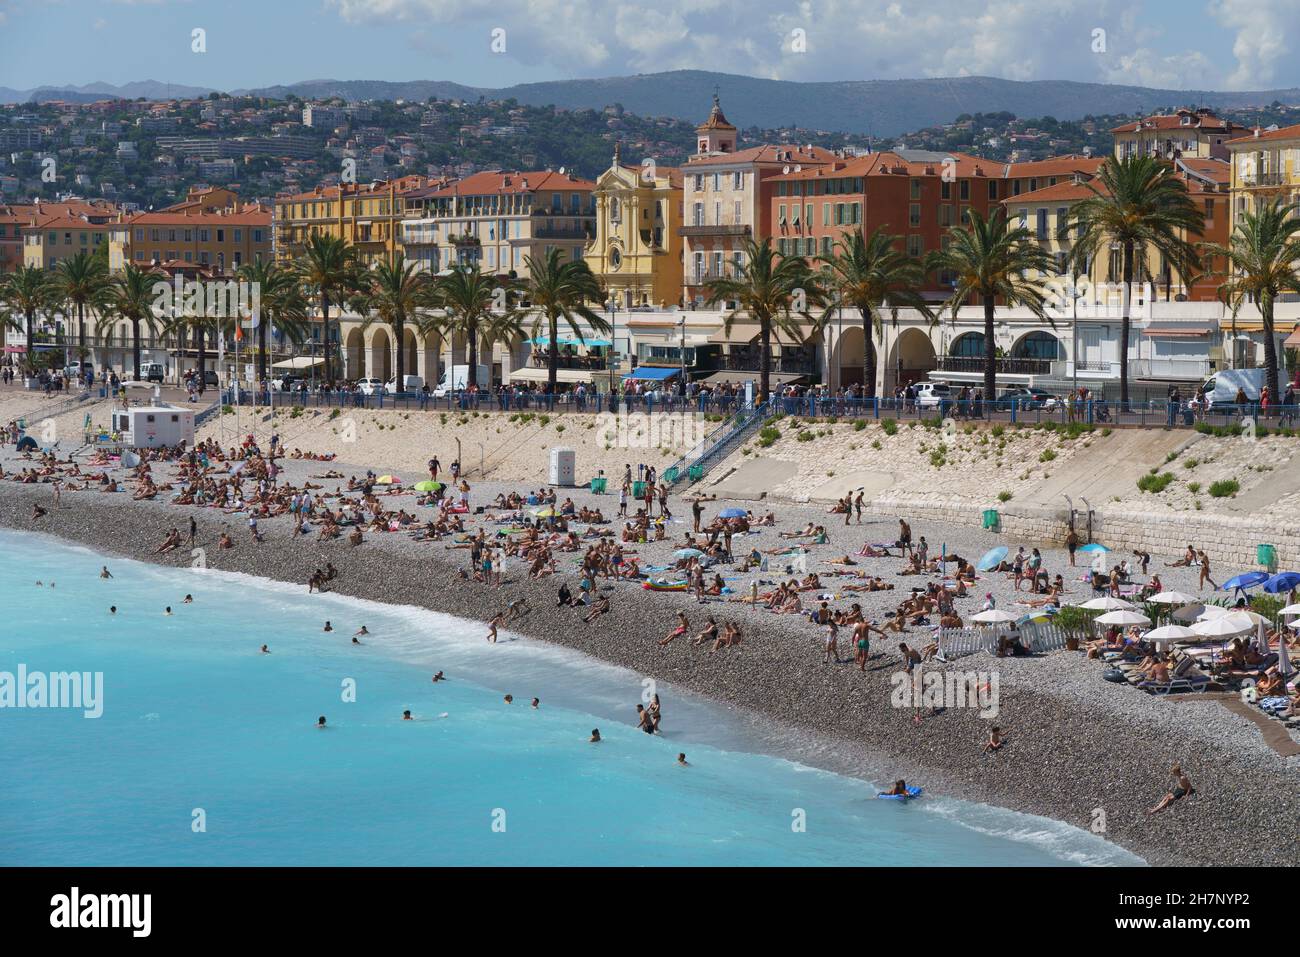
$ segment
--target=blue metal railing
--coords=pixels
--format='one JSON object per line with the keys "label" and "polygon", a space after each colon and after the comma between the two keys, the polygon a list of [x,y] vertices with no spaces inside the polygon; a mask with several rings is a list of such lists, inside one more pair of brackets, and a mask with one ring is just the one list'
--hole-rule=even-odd
{"label": "blue metal railing", "polygon": [[724,459],[760,427],[772,411],[770,404],[766,402],[756,407],[742,408],[722,425],[715,429],[698,444],[679,459],[664,472],[664,478],[671,486],[683,481],[694,483],[701,480],[713,466]]}

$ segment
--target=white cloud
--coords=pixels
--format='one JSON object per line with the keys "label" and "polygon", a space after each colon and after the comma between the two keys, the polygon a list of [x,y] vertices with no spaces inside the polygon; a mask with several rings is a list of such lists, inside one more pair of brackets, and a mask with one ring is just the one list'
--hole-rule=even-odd
{"label": "white cloud", "polygon": [[1215,0],[1210,5],[1210,12],[1225,27],[1236,32],[1232,50],[1237,66],[1226,78],[1225,87],[1232,89],[1262,89],[1277,85],[1276,68],[1287,56],[1290,45],[1300,33],[1300,11],[1295,0]]}
{"label": "white cloud", "polygon": [[[482,24],[485,56],[491,27],[507,29],[507,55],[527,64],[546,64],[563,75],[613,75],[679,69],[703,69],[800,80],[988,75],[1016,79],[1077,79],[1169,87],[1257,86],[1271,81],[1298,26],[1293,10],[1300,0],[1208,0],[1212,15],[1235,36],[1231,74],[1211,59],[1223,43],[1204,51],[1171,49],[1153,0],[719,0],[663,0],[651,5],[593,0],[327,0],[348,23],[407,22],[453,26],[463,35],[466,24]],[[1094,52],[1094,29],[1106,30],[1106,52]],[[806,42],[806,53],[790,48],[795,29]]]}

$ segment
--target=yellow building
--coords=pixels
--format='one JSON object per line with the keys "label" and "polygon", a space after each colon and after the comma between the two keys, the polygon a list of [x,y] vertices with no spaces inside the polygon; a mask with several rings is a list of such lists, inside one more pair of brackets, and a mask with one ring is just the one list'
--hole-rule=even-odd
{"label": "yellow building", "polygon": [[678,302],[682,283],[682,239],[676,227],[681,226],[682,182],[680,170],[673,168],[623,166],[617,146],[612,166],[597,178],[594,193],[596,208],[595,238],[587,248],[586,259],[618,307],[647,306],[663,308]]}
{"label": "yellow building", "polygon": [[271,213],[269,209],[256,205],[222,207],[182,204],[176,207],[133,215],[109,227],[109,269],[114,272],[120,271],[129,262],[141,268],[156,265],[189,264],[207,267],[218,274],[232,273],[243,265],[269,259],[271,255]]}
{"label": "yellow building", "polygon": [[[1063,270],[1072,245],[1070,236],[1062,236],[1060,230],[1076,203],[1095,195],[1087,177],[1080,175],[1051,186],[1007,198],[1004,202],[1010,223],[1027,228],[1058,263],[1058,269]],[[1181,158],[1174,162],[1177,174],[1184,182],[1194,202],[1201,206],[1206,220],[1203,234],[1182,237],[1191,242],[1227,243],[1229,221],[1229,163],[1215,159]],[[1145,262],[1136,264],[1135,282],[1151,282],[1154,299],[1215,300],[1221,277],[1214,273],[1224,267],[1221,262],[1205,263],[1201,274],[1188,286],[1183,283],[1178,274],[1160,254],[1151,250]],[[1122,282],[1122,251],[1114,248],[1108,257],[1099,257],[1091,264],[1088,279],[1093,284]]]}
{"label": "yellow building", "polygon": [[405,210],[404,194],[425,187],[429,181],[426,177],[413,175],[383,182],[317,188],[309,192],[276,197],[273,234],[277,259],[290,260],[301,254],[306,240],[312,234],[340,236],[355,247],[360,261],[367,264],[389,259],[401,249],[400,226]]}
{"label": "yellow building", "polygon": [[1202,108],[1197,110],[1181,109],[1172,114],[1156,114],[1112,129],[1116,157],[1121,159],[1133,155],[1150,155],[1172,160],[1181,157],[1189,157],[1227,159],[1228,153],[1228,142],[1246,131],[1244,127],[1216,116],[1211,110]]}
{"label": "yellow building", "polygon": [[1230,141],[1232,206],[1234,227],[1242,212],[1256,209],[1261,205],[1279,200],[1285,203],[1300,202],[1300,124],[1273,130],[1254,130],[1251,134]]}
{"label": "yellow building", "polygon": [[120,216],[120,210],[114,205],[98,201],[69,200],[65,202],[53,203],[38,202],[30,206],[12,206],[13,211],[27,219],[20,229],[15,225],[15,232],[21,232],[23,265],[47,269],[83,250],[92,252],[99,246],[108,241],[109,224]]}

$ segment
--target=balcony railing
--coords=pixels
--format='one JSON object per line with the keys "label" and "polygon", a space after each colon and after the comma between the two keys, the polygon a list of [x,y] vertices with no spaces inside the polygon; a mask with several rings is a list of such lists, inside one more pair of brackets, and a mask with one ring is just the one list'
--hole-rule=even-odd
{"label": "balcony railing", "polygon": [[1194,358],[1156,357],[1145,359],[1134,360],[1130,367],[1130,373],[1140,377],[1188,379],[1201,380],[1207,378],[1213,370],[1209,358]]}
{"label": "balcony railing", "polygon": [[[1025,375],[1048,375],[1051,371],[1052,361],[1047,359],[1031,358],[996,358],[995,367],[997,373]],[[970,373],[983,373],[985,366],[985,358],[980,356],[944,356],[938,358],[936,367],[940,371]]]}
{"label": "balcony railing", "polygon": [[747,224],[733,224],[729,225],[686,225],[678,228],[678,235],[685,237],[702,237],[749,236],[751,232],[751,226]]}

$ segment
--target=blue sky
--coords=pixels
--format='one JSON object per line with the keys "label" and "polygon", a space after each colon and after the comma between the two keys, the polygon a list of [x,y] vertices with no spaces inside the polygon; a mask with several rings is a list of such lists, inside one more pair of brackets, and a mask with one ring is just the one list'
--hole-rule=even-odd
{"label": "blue sky", "polygon": [[[0,86],[19,88],[149,79],[232,90],[323,77],[342,79],[447,79],[478,86],[692,68],[803,80],[888,78],[980,74],[1019,79],[1070,79],[1177,88],[1253,89],[1300,86],[1300,0],[715,0],[673,0],[620,4],[605,0],[65,0],[0,0]],[[191,52],[191,32],[205,29],[207,52]],[[491,49],[494,29],[504,41],[504,51]]]}

